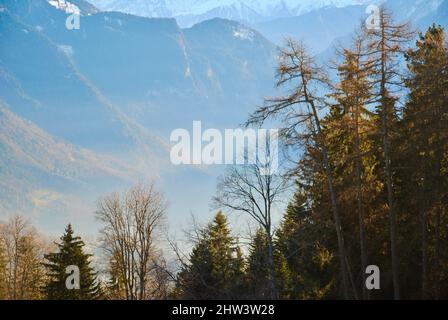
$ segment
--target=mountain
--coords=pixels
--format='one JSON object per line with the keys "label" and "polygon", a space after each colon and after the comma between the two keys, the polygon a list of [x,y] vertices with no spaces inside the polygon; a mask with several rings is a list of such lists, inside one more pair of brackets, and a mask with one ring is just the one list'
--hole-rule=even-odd
{"label": "mountain", "polygon": [[174,0],[137,0],[133,1],[121,0],[91,0],[91,2],[101,9],[107,11],[119,11],[149,17],[174,17],[181,26],[190,26],[199,22],[213,18],[224,18],[239,21],[250,24],[258,22],[265,21],[280,17],[297,16],[315,10],[327,7],[342,7],[359,4],[368,3],[372,1],[360,0],[303,0],[299,1],[293,0],[184,0],[180,1]]}
{"label": "mountain", "polygon": [[86,149],[78,147],[50,135],[33,123],[18,116],[11,111],[6,104],[0,102],[0,215],[4,217],[8,213],[21,212],[29,216],[38,216],[41,224],[48,227],[54,226],[54,221],[69,219],[75,215],[86,229],[93,219],[85,219],[81,216],[87,212],[87,203],[97,200],[91,197],[99,192],[110,192],[115,187],[134,180],[137,176],[137,172],[131,167],[108,156],[98,154]]}
{"label": "mountain", "polygon": [[[97,197],[113,190],[122,189],[137,181],[156,180],[170,200],[170,219],[176,224],[191,211],[202,217],[209,212],[208,202],[214,193],[216,176],[222,167],[209,168],[171,165],[169,134],[178,127],[191,130],[192,120],[201,120],[204,128],[236,128],[245,120],[249,112],[267,96],[275,94],[274,82],[277,48],[264,34],[276,41],[285,33],[304,39],[319,51],[336,39],[346,38],[351,31],[351,26],[365,15],[363,7],[351,1],[284,2],[276,1],[161,1],[157,2],[127,1],[136,5],[145,3],[158,12],[159,18],[150,18],[119,12],[104,12],[84,0],[61,1],[51,0],[0,0],[0,219],[9,214],[20,212],[36,217],[40,225],[53,230],[60,229],[69,221],[78,221],[88,228],[94,228],[93,214]],[[447,1],[432,1],[426,6],[419,0],[406,1],[389,0],[401,10],[399,15],[407,15],[423,26],[429,21],[445,23]],[[230,5],[244,7],[240,21],[253,14],[251,25],[219,17],[197,23],[190,27],[178,26],[179,16],[210,14],[210,10],[218,10],[217,16],[235,17]],[[66,21],[73,12],[80,13],[80,29],[66,29]]]}
{"label": "mountain", "polygon": [[[241,109],[249,111],[252,105],[259,102],[260,92],[272,92],[272,77],[274,73],[276,47],[257,32],[237,22],[221,19],[206,21],[202,24],[188,29],[181,29],[174,19],[149,19],[116,12],[105,12],[81,17],[81,30],[69,30],[60,27],[65,24],[66,14],[60,10],[55,10],[43,1],[36,1],[31,8],[15,5],[14,10],[21,20],[29,26],[40,29],[76,67],[77,71],[124,113],[132,116],[146,126],[160,126],[185,123],[185,113],[191,116],[189,120],[204,116],[203,112],[206,108],[214,112],[236,113],[242,114]],[[178,106],[180,100],[185,110],[180,119],[176,120],[177,113],[170,112],[170,123],[163,123],[165,112]],[[208,37],[215,39],[213,46],[209,45],[209,39],[202,43],[204,30],[208,30]]]}
{"label": "mountain", "polygon": [[[91,224],[96,198],[111,190],[120,189],[138,181],[156,179],[163,190],[171,195],[171,211],[186,214],[191,211],[208,214],[208,201],[213,193],[216,173],[202,168],[176,167],[171,164],[169,156],[171,131],[177,128],[191,129],[193,120],[202,120],[204,127],[233,128],[243,121],[253,106],[259,103],[264,95],[273,92],[273,79],[277,48],[258,32],[238,22],[222,19],[206,21],[191,28],[181,29],[172,18],[145,18],[118,12],[100,12],[83,1],[57,3],[40,0],[0,0],[0,99],[4,102],[2,121],[8,124],[7,129],[31,126],[32,130],[26,131],[2,144],[4,151],[0,156],[9,175],[2,180],[9,187],[0,189],[1,215],[18,211],[27,213],[36,212],[47,221],[46,228],[60,228],[67,220],[68,212],[78,211],[88,214]],[[69,30],[64,25],[73,10],[80,11],[80,29]],[[42,165],[47,163],[64,172],[81,172],[74,177],[56,174]],[[91,153],[87,159],[73,151],[73,158],[83,166],[74,168],[69,151],[73,149]],[[27,150],[16,168],[17,157],[9,158],[10,149]],[[9,199],[18,194],[20,200],[7,205]],[[104,159],[110,159],[104,170],[97,167],[98,163],[106,163]],[[125,178],[115,173],[121,170],[126,174]],[[58,160],[53,163],[49,160],[53,154]],[[46,136],[42,141],[36,137]]]}
{"label": "mountain", "polygon": [[[285,38],[290,37],[303,40],[314,52],[321,53],[328,49],[331,52],[333,48],[332,44],[341,43],[345,43],[344,38],[348,38],[355,28],[365,21],[368,15],[366,10],[369,3],[362,5],[350,5],[342,7],[324,7],[298,16],[290,17],[283,17],[255,24],[254,28],[275,43],[281,45]],[[447,11],[448,4],[448,0],[431,0],[427,1],[417,0],[388,0],[383,3],[393,12],[395,17],[399,20],[407,20],[411,21],[413,26],[421,30],[425,29],[431,24],[435,22],[448,27]]]}
{"label": "mountain", "polygon": [[256,24],[255,28],[272,41],[277,44],[282,45],[286,37],[303,40],[314,52],[323,52],[336,39],[351,33],[360,23],[362,18],[365,14],[366,6],[357,5],[355,6],[347,6],[342,8],[332,7],[328,7],[306,13],[302,15],[293,17],[280,18]]}
{"label": "mountain", "polygon": [[409,1],[401,0],[388,0],[388,7],[395,12],[399,12],[398,18],[411,21],[412,25],[420,31],[425,31],[433,23],[439,24],[448,29],[448,0],[424,0],[426,1],[418,0]]}
{"label": "mountain", "polygon": [[[395,20],[403,22],[405,21],[410,22],[411,28],[417,32],[424,32],[433,24],[440,25],[446,29],[448,28],[448,0],[430,0],[426,1],[418,0],[388,0],[384,3],[390,11],[394,13]],[[327,49],[320,53],[319,56],[324,60],[332,59],[334,56],[335,48],[349,45],[351,41],[351,32],[334,39]],[[356,16],[355,11],[352,20],[354,16],[359,20],[363,18],[363,16]]]}
{"label": "mountain", "polygon": [[[80,75],[68,57],[68,47],[56,44],[44,34],[36,29],[20,22],[7,12],[0,15],[0,42],[8,44],[7,48],[3,46],[0,50],[0,95],[9,105],[13,106],[15,112],[20,115],[31,120],[50,133],[86,147],[109,149],[130,144],[129,139],[122,135],[123,128],[118,123],[116,117],[100,99],[85,80]],[[108,145],[109,135],[113,135],[114,145]],[[67,121],[70,112],[70,122]]]}
{"label": "mountain", "polygon": [[304,40],[313,51],[317,53],[325,51],[336,39],[346,36],[357,26],[367,18],[369,14],[366,10],[369,5],[374,4],[379,5],[384,3],[398,16],[403,19],[408,19],[414,22],[421,21],[423,25],[427,25],[433,21],[439,21],[443,26],[446,19],[446,0],[379,0],[371,1],[333,0],[305,1],[287,0],[186,0],[181,1],[171,0],[139,0],[135,1],[121,0],[91,0],[103,10],[126,12],[137,15],[153,17],[174,17],[181,26],[188,26],[217,17],[238,21],[250,26],[258,31],[275,44],[281,45],[286,37],[291,37]]}

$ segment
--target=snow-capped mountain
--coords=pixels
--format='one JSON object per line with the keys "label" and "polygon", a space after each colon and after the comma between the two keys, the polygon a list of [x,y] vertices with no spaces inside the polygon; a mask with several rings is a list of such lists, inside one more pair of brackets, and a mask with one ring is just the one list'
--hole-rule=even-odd
{"label": "snow-capped mountain", "polygon": [[[177,128],[190,128],[193,120],[202,120],[205,126],[213,128],[232,128],[243,122],[253,107],[259,103],[263,96],[272,94],[277,50],[275,46],[256,31],[238,22],[221,19],[205,21],[187,29],[180,29],[174,19],[150,19],[117,12],[97,12],[82,0],[51,1],[43,0],[0,0],[0,214],[19,211],[39,215],[39,225],[50,232],[61,228],[76,215],[84,230],[95,227],[94,214],[95,202],[98,197],[140,181],[157,180],[161,189],[177,200],[169,205],[175,217],[180,212],[208,214],[208,202],[214,192],[216,172],[200,168],[174,166],[170,160],[170,133]],[[66,19],[73,12],[75,5],[82,15],[79,31],[65,28]],[[80,217],[78,212],[85,212],[87,217]]]}
{"label": "snow-capped mountain", "polygon": [[[334,42],[348,38],[355,24],[365,17],[365,4],[352,5],[363,1],[293,0],[218,0],[146,0],[94,0],[103,7],[122,4],[116,10],[166,18],[144,18],[120,12],[102,12],[84,0],[0,0],[0,214],[19,211],[35,215],[47,230],[59,230],[75,217],[86,231],[96,226],[92,215],[97,197],[142,179],[159,179],[162,188],[173,200],[169,209],[177,224],[181,214],[191,212],[205,216],[209,211],[208,201],[214,195],[215,177],[220,169],[174,167],[169,160],[169,136],[174,128],[190,128],[193,121],[199,119],[209,128],[233,128],[244,121],[255,106],[261,104],[263,97],[279,94],[274,91],[277,48],[272,42],[279,43],[285,35],[304,40],[317,53],[334,54],[334,49],[326,49]],[[422,31],[434,22],[448,27],[448,0],[387,0],[388,5],[399,19],[409,19]],[[78,11],[82,16],[80,30],[65,29],[67,16]],[[176,21],[202,21],[189,28],[181,28]],[[250,26],[245,23],[213,17],[252,21]]]}
{"label": "snow-capped mountain", "polygon": [[175,17],[181,26],[189,26],[207,19],[217,17],[224,18],[252,23],[269,20],[274,18],[300,15],[314,10],[326,7],[342,7],[353,5],[372,3],[372,0],[265,0],[156,0],[91,0],[89,1],[102,10],[124,12],[147,17]]}
{"label": "snow-capped mountain", "polygon": [[395,15],[398,20],[411,20],[415,27],[424,29],[433,21],[445,26],[447,20],[444,14],[447,0],[88,0],[104,11],[118,11],[146,17],[164,17],[175,18],[180,27],[187,28],[198,23],[215,18],[223,18],[240,22],[258,31],[275,44],[281,45],[285,38],[291,37],[305,41],[315,53],[319,53],[325,50],[338,38],[346,36],[362,21],[368,17],[367,6],[373,4],[379,5],[385,4]]}

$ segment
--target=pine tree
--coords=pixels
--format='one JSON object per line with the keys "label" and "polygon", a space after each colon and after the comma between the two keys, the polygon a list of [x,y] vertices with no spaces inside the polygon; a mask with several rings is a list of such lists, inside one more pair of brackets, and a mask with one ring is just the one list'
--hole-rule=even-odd
{"label": "pine tree", "polygon": [[[409,161],[405,183],[411,186],[415,186],[406,197],[415,206],[407,209],[413,211],[418,208],[421,226],[421,298],[434,297],[439,297],[442,272],[441,268],[442,256],[441,247],[443,236],[443,228],[441,227],[443,219],[442,213],[446,208],[446,200],[447,176],[443,172],[444,158],[448,150],[448,100],[448,52],[443,28],[433,25],[425,33],[420,35],[416,43],[416,48],[408,50],[406,56],[409,72],[406,84],[410,91],[409,98],[404,110],[403,128],[404,146],[403,151]],[[433,266],[429,267],[429,261],[434,261]],[[433,235],[429,234],[428,230],[433,230]]]}
{"label": "pine tree", "polygon": [[247,264],[248,265],[247,272],[247,276],[249,291],[249,297],[259,299],[268,299],[270,295],[270,278],[269,258],[267,248],[267,238],[265,234],[262,230],[258,229],[250,245],[250,249]]}
{"label": "pine tree", "polygon": [[[49,280],[45,286],[44,291],[48,299],[53,300],[90,300],[100,298],[100,291],[97,276],[90,264],[90,259],[91,255],[84,252],[84,243],[79,236],[74,236],[74,232],[70,223],[66,228],[64,235],[60,238],[61,242],[56,244],[59,252],[51,253],[44,256],[47,261],[44,265],[48,271]],[[79,268],[79,289],[68,289],[66,285],[66,279],[71,274],[66,272],[68,266],[75,266]]]}
{"label": "pine tree", "polygon": [[277,249],[285,258],[291,280],[291,289],[290,298],[295,299],[311,299],[338,298],[341,296],[337,293],[336,282],[337,259],[334,258],[337,252],[333,252],[333,245],[336,240],[332,227],[332,223],[331,219],[327,214],[311,210],[310,206],[307,202],[307,196],[304,191],[303,186],[298,185],[298,190],[289,204],[279,228],[276,233],[276,245]]}
{"label": "pine tree", "polygon": [[[268,242],[268,238],[266,234],[262,229],[258,229],[250,244],[249,255],[247,259],[247,265],[246,276],[248,284],[248,298],[253,299],[271,299],[271,276],[269,252]],[[291,279],[286,260],[280,251],[274,248],[274,260],[276,277],[280,300],[281,299],[291,298]]]}
{"label": "pine tree", "polygon": [[178,296],[189,299],[236,299],[240,296],[243,285],[244,261],[241,250],[235,238],[231,236],[226,216],[220,211],[215,217],[212,223],[204,229],[200,231],[200,238],[193,249],[188,262],[182,269],[178,276],[177,287]]}

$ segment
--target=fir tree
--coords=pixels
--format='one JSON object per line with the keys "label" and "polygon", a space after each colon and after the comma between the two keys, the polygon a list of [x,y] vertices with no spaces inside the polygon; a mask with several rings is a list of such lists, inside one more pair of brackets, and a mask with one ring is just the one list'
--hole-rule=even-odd
{"label": "fir tree", "polygon": [[339,297],[335,290],[335,285],[334,276],[337,269],[337,261],[333,252],[333,244],[336,240],[331,225],[329,217],[311,210],[303,190],[300,186],[299,189],[295,194],[288,206],[284,217],[276,234],[276,245],[277,249],[285,259],[288,269],[291,283],[290,298],[297,299],[321,299],[331,297],[335,298]]}
{"label": "fir tree", "polygon": [[[248,283],[248,298],[253,299],[271,299],[271,275],[268,242],[268,238],[266,234],[262,229],[258,229],[250,244],[249,255],[247,259],[247,266],[246,275]],[[281,252],[274,248],[274,258],[276,282],[278,287],[279,295],[280,299],[290,298],[291,279],[288,267],[285,259]]]}
{"label": "fir tree", "polygon": [[243,282],[244,262],[241,251],[235,238],[231,236],[229,227],[225,215],[219,212],[215,217],[212,223],[208,225],[205,229],[200,231],[200,238],[192,251],[188,264],[183,267],[178,277],[178,295],[183,298],[196,299],[235,299],[239,297]]}
{"label": "fir tree", "polygon": [[[49,281],[44,287],[44,291],[48,299],[53,300],[87,300],[98,299],[100,296],[100,291],[97,276],[90,264],[90,259],[91,255],[84,252],[84,243],[79,236],[75,236],[71,224],[66,227],[64,235],[60,238],[61,242],[56,244],[59,252],[51,253],[44,256],[47,261],[44,265],[48,271]],[[66,283],[67,278],[71,275],[66,273],[68,266],[75,266],[79,268],[79,289],[68,289]]]}
{"label": "fir tree", "polygon": [[[445,31],[439,26],[433,25],[425,33],[420,35],[415,48],[408,50],[406,56],[409,72],[406,84],[410,91],[409,98],[403,113],[403,154],[407,162],[403,171],[402,198],[407,200],[403,204],[409,204],[406,210],[420,217],[420,230],[416,230],[416,234],[420,234],[421,242],[421,298],[439,297],[443,273],[441,269],[442,260],[446,259],[441,250],[441,243],[446,235],[443,231],[442,224],[444,219],[443,214],[446,209],[447,176],[443,173],[444,157],[448,151],[448,51],[446,46]],[[432,267],[428,264],[433,260]],[[431,235],[428,230],[434,231]]]}

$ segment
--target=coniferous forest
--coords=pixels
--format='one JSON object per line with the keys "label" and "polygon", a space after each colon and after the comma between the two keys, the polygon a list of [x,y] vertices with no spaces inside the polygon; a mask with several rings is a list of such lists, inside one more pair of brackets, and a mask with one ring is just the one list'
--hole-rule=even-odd
{"label": "coniferous forest", "polygon": [[[162,193],[155,184],[139,184],[124,192],[108,194],[98,199],[96,212],[92,212],[101,227],[96,247],[89,246],[70,223],[55,241],[44,235],[22,215],[14,216],[0,225],[0,299],[10,300],[71,299],[91,300],[210,299],[283,299],[287,300],[308,299],[318,300],[341,299],[359,300],[400,299],[448,299],[448,56],[447,31],[436,23],[417,33],[410,24],[397,22],[392,11],[382,7],[378,28],[369,29],[362,25],[352,32],[350,45],[336,46],[334,58],[327,60],[314,56],[305,43],[290,38],[279,48],[276,75],[272,82],[280,94],[263,99],[247,117],[245,128],[258,128],[274,122],[280,129],[282,172],[266,176],[259,165],[230,166],[218,180],[212,206],[216,214],[205,226],[193,221],[186,241],[164,239],[167,227],[165,215],[171,195]],[[244,236],[232,229],[228,219],[231,214],[241,215],[256,228]],[[288,202],[279,223],[274,223],[275,206],[282,201]],[[66,271],[69,266],[76,266],[76,270]]]}

